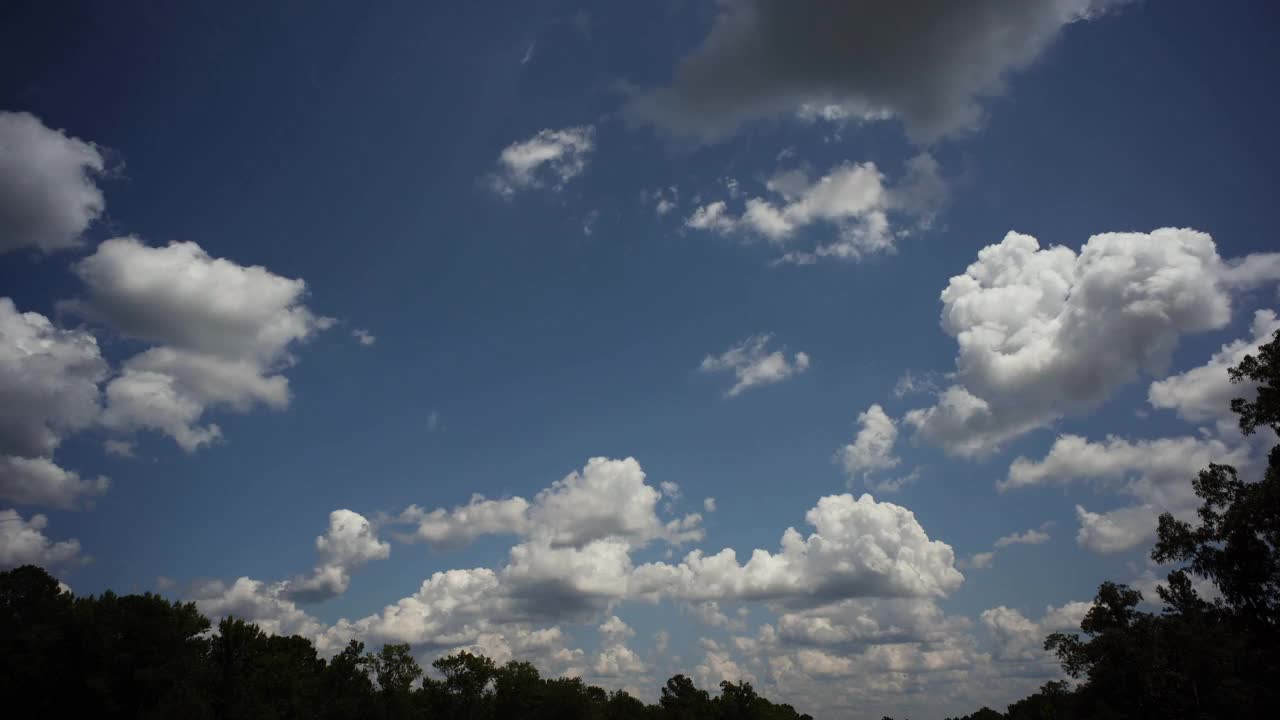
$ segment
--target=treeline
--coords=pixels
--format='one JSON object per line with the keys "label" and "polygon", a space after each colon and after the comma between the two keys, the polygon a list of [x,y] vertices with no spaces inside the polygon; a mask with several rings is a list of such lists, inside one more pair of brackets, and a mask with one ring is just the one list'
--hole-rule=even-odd
{"label": "treeline", "polygon": [[[1078,683],[1050,682],[1034,694],[1010,705],[1005,714],[986,708],[957,720],[1191,719],[1280,718],[1280,446],[1272,447],[1262,479],[1251,482],[1241,479],[1233,467],[1215,464],[1202,471],[1192,485],[1202,502],[1195,525],[1164,514],[1159,519],[1158,536],[1150,557],[1157,562],[1182,564],[1157,591],[1164,608],[1157,614],[1137,611],[1142,594],[1124,585],[1103,582],[1078,634],[1054,633],[1046,638],[1045,649],[1055,653],[1065,673]],[[1258,383],[1256,399],[1236,398],[1231,405],[1246,436],[1261,428],[1280,433],[1280,330],[1272,341],[1228,371],[1231,381]],[[1209,602],[1195,590],[1193,577],[1214,585],[1218,596]]]}
{"label": "treeline", "polygon": [[406,645],[389,644],[371,654],[356,640],[331,659],[321,658],[308,638],[267,635],[253,623],[223,618],[215,632],[193,603],[171,602],[155,594],[78,596],[60,591],[57,581],[41,568],[28,565],[0,574],[0,697],[7,717],[66,717],[282,720],[290,719],[381,720],[419,718],[656,719],[793,720],[811,717],[759,696],[749,683],[722,683],[717,698],[681,674],[667,680],[657,705],[648,705],[621,690],[609,692],[576,678],[544,678],[531,663],[514,661],[499,666],[487,657],[461,652],[434,661],[435,676],[426,676]]}
{"label": "treeline", "polygon": [[[60,591],[57,581],[39,567],[26,566],[0,574],[0,706],[23,717],[335,719],[466,718],[524,718],[785,719],[810,717],[758,696],[750,684],[722,682],[716,698],[680,674],[666,682],[657,705],[648,705],[622,691],[607,692],[575,678],[543,678],[531,663],[514,661],[498,666],[489,658],[463,652],[434,661],[435,674],[425,675],[406,645],[386,645],[370,654],[355,640],[330,660],[322,659],[307,638],[270,636],[251,623],[224,618],[215,631],[192,603],[171,602],[155,594],[77,597]],[[1262,479],[1242,480],[1232,466],[1210,465],[1192,483],[1202,503],[1195,524],[1162,514],[1152,560],[1181,565],[1157,591],[1164,608],[1158,613],[1140,612],[1141,593],[1121,584],[1103,583],[1077,634],[1052,633],[1045,641],[1073,682],[1054,681],[1000,712],[985,707],[959,720],[1164,720],[1172,718],[1280,718],[1280,445],[1271,449]],[[1256,399],[1231,402],[1246,436],[1261,428],[1280,433],[1280,334],[1228,372],[1232,381],[1258,384]],[[1197,578],[1216,587],[1213,599],[1202,598],[1192,581]]]}

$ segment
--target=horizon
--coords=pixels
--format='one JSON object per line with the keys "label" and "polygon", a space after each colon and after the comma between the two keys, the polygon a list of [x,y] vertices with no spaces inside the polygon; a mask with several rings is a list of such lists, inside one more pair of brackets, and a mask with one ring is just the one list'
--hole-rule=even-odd
{"label": "horizon", "polygon": [[606,7],[551,1],[444,8],[414,2],[181,6],[12,3],[0,10],[0,570],[36,563],[79,595],[150,592],[192,602],[215,623],[230,614],[336,654],[350,639],[410,646],[419,664],[466,649],[655,701],[663,679],[682,673],[710,690],[730,679],[819,718],[940,717],[1005,706],[1064,675],[1043,636],[1078,627],[1102,581],[1140,589],[1149,612],[1172,565],[1149,559],[1160,513],[1196,520],[1195,474],[1216,462],[1259,476],[1276,433],[1241,434],[1227,370],[1280,331],[1280,255],[1271,216],[1280,148],[1265,78],[1277,69],[1273,9],[1255,3],[1130,0],[983,0],[975,13],[946,2],[815,4],[751,0]]}

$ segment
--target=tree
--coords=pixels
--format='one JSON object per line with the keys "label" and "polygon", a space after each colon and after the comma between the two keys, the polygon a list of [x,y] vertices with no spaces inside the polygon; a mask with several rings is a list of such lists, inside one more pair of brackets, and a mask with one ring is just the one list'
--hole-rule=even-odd
{"label": "tree", "polygon": [[437,659],[432,665],[441,678],[425,677],[408,644],[385,644],[376,654],[354,639],[327,662],[306,637],[270,635],[254,624],[232,617],[222,619],[211,635],[209,622],[192,603],[171,602],[153,594],[118,596],[108,591],[99,596],[76,597],[61,590],[57,581],[41,568],[27,566],[0,573],[0,693],[6,709],[18,708],[22,717],[67,717],[291,720],[305,718],[376,720],[443,718],[538,720],[640,720],[646,718],[758,718],[762,720],[812,720],[786,705],[773,705],[748,683],[724,683],[716,701],[684,676],[673,677],[662,690],[662,705],[648,706],[620,689],[611,693],[573,677],[545,679],[531,663],[513,660],[500,668],[489,658],[463,651]]}
{"label": "tree", "polygon": [[[1256,632],[1273,635],[1280,626],[1280,445],[1272,448],[1262,481],[1253,483],[1243,481],[1232,466],[1212,464],[1193,483],[1197,495],[1203,502],[1197,513],[1200,521],[1196,527],[1165,512],[1159,519],[1158,540],[1151,556],[1159,562],[1187,562],[1187,572],[1216,584],[1228,609]],[[1232,383],[1257,383],[1255,399],[1235,398],[1230,405],[1238,415],[1241,432],[1250,436],[1261,426],[1280,434],[1280,330],[1270,342],[1261,346],[1257,356],[1246,355],[1238,365],[1228,370]]]}
{"label": "tree", "polygon": [[1270,426],[1274,432],[1280,433],[1280,330],[1276,330],[1271,342],[1259,347],[1258,356],[1246,355],[1238,365],[1228,370],[1230,380],[1237,384],[1249,381],[1257,383],[1256,396],[1252,401],[1245,398],[1234,398],[1231,403],[1231,410],[1240,415],[1239,424],[1245,435],[1252,434],[1259,425]]}
{"label": "tree", "polygon": [[536,667],[530,663],[512,660],[496,671],[494,681],[494,713],[496,717],[526,717],[534,713],[541,705],[541,687],[542,679]]}
{"label": "tree", "polygon": [[697,688],[694,682],[681,673],[669,678],[662,689],[659,702],[664,717],[676,720],[692,720],[709,717],[711,710],[710,696],[707,691]]}
{"label": "tree", "polygon": [[413,656],[409,644],[385,644],[377,654],[368,656],[367,662],[377,682],[379,703],[384,717],[393,718],[406,717],[411,711],[413,704],[413,685],[422,675],[422,669]]}
{"label": "tree", "polygon": [[371,660],[364,653],[364,644],[354,639],[328,662],[322,673],[321,691],[324,699],[322,707],[324,717],[343,720],[372,717],[375,692],[368,670]]}

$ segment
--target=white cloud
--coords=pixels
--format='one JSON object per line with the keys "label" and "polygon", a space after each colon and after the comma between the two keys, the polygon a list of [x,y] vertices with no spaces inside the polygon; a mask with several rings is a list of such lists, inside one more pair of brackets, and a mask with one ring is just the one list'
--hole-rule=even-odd
{"label": "white cloud", "polygon": [[390,554],[390,544],[379,540],[369,521],[363,516],[351,510],[339,509],[330,513],[328,532],[316,538],[315,543],[321,562],[313,571],[311,576],[287,581],[281,591],[282,597],[298,602],[319,602],[346,592],[353,571],[373,560],[386,559]]}
{"label": "white cloud", "polygon": [[591,458],[581,471],[575,471],[538,493],[532,502],[519,497],[492,501],[476,494],[466,506],[428,511],[412,506],[400,515],[400,521],[417,523],[416,537],[438,546],[451,546],[466,543],[481,535],[496,534],[520,535],[552,547],[581,547],[598,540],[619,540],[637,548],[657,539],[676,544],[702,539],[701,516],[692,514],[666,521],[657,516],[658,502],[663,493],[647,483],[644,471],[634,458],[619,459]]}
{"label": "white cloud", "polygon": [[810,357],[805,352],[797,352],[789,358],[784,349],[768,352],[767,347],[773,336],[767,333],[752,336],[717,356],[708,355],[701,361],[700,370],[704,372],[732,371],[737,381],[726,393],[731,398],[750,388],[777,383],[808,370]]}
{"label": "white cloud", "polygon": [[378,338],[367,330],[360,328],[356,328],[352,330],[352,335],[361,346],[371,346],[375,344]]}
{"label": "white cloud", "polygon": [[505,197],[510,197],[520,190],[534,188],[549,188],[558,192],[570,181],[584,171],[595,146],[595,128],[588,125],[553,130],[545,128],[527,140],[514,143],[503,149],[498,158],[498,169],[487,179],[492,190]]}
{"label": "white cloud", "polygon": [[210,256],[195,243],[171,243],[164,247],[149,247],[131,237],[106,240],[94,253],[72,266],[87,288],[87,297],[63,303],[63,308],[105,324],[127,336],[157,344],[125,362],[122,372],[106,386],[107,407],[100,420],[104,426],[124,433],[147,428],[167,434],[188,452],[220,439],[222,430],[214,423],[199,425],[207,410],[220,407],[243,413],[261,404],[277,410],[288,406],[290,398],[288,380],[280,373],[295,361],[291,351],[295,343],[306,341],[334,321],[314,314],[305,306],[306,283],[276,275],[261,266],[245,266]]}
{"label": "white cloud", "polygon": [[697,207],[685,222],[685,226],[694,229],[712,231],[724,234],[731,232],[737,227],[737,222],[728,212],[727,204],[723,201],[715,201],[704,205]]}
{"label": "white cloud", "polygon": [[0,570],[31,564],[42,566],[46,568],[72,567],[88,562],[89,558],[82,556],[79,542],[75,539],[54,542],[43,534],[48,522],[45,515],[35,514],[25,521],[16,510],[4,509],[0,511]]}
{"label": "white cloud", "polygon": [[17,504],[50,506],[64,509],[73,508],[90,501],[91,497],[103,495],[110,485],[109,479],[103,476],[92,479],[83,479],[76,473],[65,469],[46,458],[30,458],[0,455],[0,498]]}
{"label": "white cloud", "polygon": [[703,502],[704,511],[708,513],[712,513],[716,511],[717,507],[716,500],[714,497],[706,497]]}
{"label": "white cloud", "polygon": [[1077,516],[1081,525],[1077,540],[1084,547],[1103,553],[1125,550],[1153,537],[1159,513],[1166,511],[1190,519],[1199,503],[1191,484],[1198,472],[1212,462],[1244,466],[1250,462],[1248,447],[1243,445],[1232,447],[1217,439],[1190,436],[1136,441],[1110,436],[1103,442],[1092,442],[1074,434],[1059,437],[1045,457],[1038,462],[1019,456],[1011,465],[1006,479],[999,484],[1001,490],[1046,484],[1088,480],[1136,499],[1137,504],[1105,513],[1090,512],[1077,505]]}
{"label": "white cloud", "polygon": [[973,554],[966,559],[963,564],[968,568],[983,569],[991,567],[996,553],[993,551],[986,551]]}
{"label": "white cloud", "polygon": [[517,545],[510,549],[509,565],[502,570],[502,580],[517,617],[535,619],[590,618],[628,596],[629,580],[633,568],[630,556],[631,546],[621,539],[592,540],[582,546],[554,546],[541,539]]}
{"label": "white cloud", "polygon": [[994,542],[992,550],[973,554],[962,561],[963,566],[976,569],[989,568],[1000,550],[1010,546],[1022,544],[1033,545],[1044,543],[1050,539],[1047,529],[1052,526],[1053,522],[1045,522],[1037,529],[1031,529],[1018,533],[1014,533],[1000,537]]}
{"label": "white cloud", "polygon": [[886,187],[883,176],[874,163],[848,163],[835,167],[816,181],[800,170],[779,171],[765,185],[774,199],[757,196],[746,199],[741,215],[735,217],[724,200],[716,200],[697,207],[685,222],[686,227],[723,234],[744,233],[778,245],[788,244],[803,229],[816,224],[830,225],[836,230],[837,238],[810,251],[791,251],[782,256],[782,261],[806,264],[823,257],[830,257],[856,260],[870,254],[893,251],[898,237],[910,231],[891,227],[890,213],[898,213],[919,228],[931,224],[934,213],[947,199],[946,182],[939,176],[937,162],[926,153],[909,161],[907,174],[898,186]]}
{"label": "white cloud", "polygon": [[607,678],[632,678],[645,672],[647,667],[636,653],[625,645],[615,644],[603,647],[597,654],[591,668],[597,676]]}
{"label": "white cloud", "polygon": [[1033,660],[1044,660],[1043,642],[1045,634],[1039,624],[1027,618],[1019,611],[1003,606],[982,611],[981,620],[995,638],[999,657],[1004,660],[1028,661]]}
{"label": "white cloud", "polygon": [[411,506],[401,513],[399,521],[417,524],[416,537],[438,547],[454,547],[466,544],[480,536],[494,534],[522,534],[528,531],[528,501],[520,497],[498,500],[492,500],[476,493],[467,505],[447,509],[439,508],[428,512],[417,506]]}
{"label": "white cloud", "polygon": [[0,298],[0,453],[29,457],[48,456],[56,449],[64,435],[89,427],[96,422],[100,409],[98,384],[107,376],[107,366],[92,335],[80,330],[57,329],[45,316],[33,312],[19,313],[10,298]]}
{"label": "white cloud", "polygon": [[997,549],[1019,544],[1028,544],[1033,545],[1047,542],[1050,538],[1049,534],[1042,529],[1029,529],[1020,533],[1014,533],[1009,535],[1003,536],[995,541],[994,545]]}
{"label": "white cloud", "polygon": [[1080,527],[1077,533],[1078,544],[1096,553],[1107,554],[1131,549],[1154,536],[1160,510],[1148,504],[1125,507],[1103,513],[1090,512],[1078,504],[1075,508]]}
{"label": "white cloud", "polygon": [[842,462],[845,470],[851,477],[860,476],[864,479],[874,471],[894,469],[902,462],[893,452],[898,436],[898,429],[894,420],[886,414],[880,404],[873,404],[857,418],[859,430],[853,443],[844,446],[837,455]]}
{"label": "white cloud", "polygon": [[816,530],[806,538],[792,527],[783,534],[778,554],[757,548],[745,564],[739,564],[732,548],[711,556],[696,549],[678,564],[650,563],[637,568],[634,579],[636,592],[694,600],[762,600],[814,605],[852,597],[944,596],[960,584],[964,578],[954,567],[954,551],[945,543],[930,540],[909,510],[895,504],[877,502],[867,494],[856,500],[849,494],[823,497],[805,518]]}
{"label": "white cloud", "polygon": [[1230,411],[1231,400],[1236,397],[1245,397],[1257,387],[1251,380],[1235,385],[1229,379],[1228,368],[1238,365],[1246,355],[1256,355],[1260,346],[1271,341],[1275,332],[1280,329],[1280,321],[1273,310],[1257,310],[1254,315],[1251,339],[1239,339],[1225,345],[1204,364],[1185,372],[1151,383],[1148,395],[1149,402],[1154,407],[1174,410],[1180,418],[1193,422],[1216,421],[1219,433],[1225,436],[1236,423],[1236,415]]}
{"label": "white cloud", "polygon": [[36,117],[28,113],[0,112],[0,253],[28,247],[47,252],[79,246],[82,233],[105,211],[105,200],[95,181],[105,168],[103,157],[96,146],[46,126]]}
{"label": "white cloud", "polygon": [[[1181,335],[1224,327],[1230,319],[1231,292],[1243,282],[1231,272],[1240,264],[1222,261],[1210,236],[1191,230],[1166,228],[1149,233],[1109,233],[1092,236],[1078,254],[1066,247],[1041,248],[1035,238],[1010,232],[1000,244],[985,247],[964,275],[954,276],[942,294],[942,326],[958,343],[956,382],[941,393],[935,406],[909,411],[905,417],[921,437],[956,455],[987,455],[1006,441],[1050,424],[1063,415],[1094,409],[1116,389],[1143,374],[1163,372]],[[1267,277],[1262,271],[1249,273],[1249,282],[1261,282]],[[1262,256],[1253,256],[1252,265],[1264,265]]]}
{"label": "white cloud", "polygon": [[634,630],[626,623],[620,619],[617,615],[613,615],[602,624],[598,628],[603,642],[607,644],[614,644],[624,642],[635,635]]}
{"label": "white cloud", "polygon": [[[727,611],[724,603],[760,602],[777,615],[777,626],[763,625],[755,637],[737,636],[723,642],[702,640],[702,653],[689,672],[708,679],[750,679],[767,695],[795,700],[829,678],[859,676],[858,696],[887,702],[911,688],[985,678],[990,664],[968,635],[969,619],[945,615],[934,601],[960,584],[949,546],[928,539],[910,512],[899,506],[846,496],[823,497],[806,517],[815,530],[806,537],[787,529],[779,553],[756,550],[748,563],[739,566],[730,550],[709,557],[695,552],[675,566],[657,563],[635,567],[630,555],[638,546],[617,533],[572,531],[561,537],[581,543],[552,544],[557,531],[527,529],[502,567],[446,570],[432,575],[415,592],[367,616],[327,626],[301,610],[289,596],[289,583],[269,583],[248,579],[198,586],[193,594],[202,610],[214,617],[230,613],[263,623],[269,632],[299,632],[314,639],[322,654],[332,653],[353,637],[372,644],[407,641],[422,660],[461,649],[484,652],[500,662],[513,658],[533,659],[544,669],[581,675],[607,686],[625,679],[648,684],[651,663],[628,645],[636,632],[615,614],[622,602],[672,600],[722,632],[742,632],[749,613]],[[329,532],[317,544],[322,563],[377,556],[376,541],[361,533]],[[571,647],[558,622],[593,622],[600,635],[600,647],[590,654]],[[680,662],[668,658],[670,635],[656,635],[654,662]],[[577,480],[544,492],[573,493],[592,472],[589,462]],[[336,536],[362,538],[341,552],[325,539]],[[827,707],[851,700],[845,694]],[[537,499],[525,513],[531,519]],[[559,531],[566,526],[544,520]]]}
{"label": "white cloud", "polygon": [[694,618],[704,625],[715,628],[721,628],[736,631],[743,629],[744,624],[738,620],[731,618],[722,611],[718,602],[713,599],[700,602],[685,603],[686,608]]}
{"label": "white cloud", "polygon": [[1066,25],[1093,17],[1116,3],[1105,0],[990,0],[958,4],[945,0],[901,4],[835,3],[796,3],[783,0],[748,0],[723,5],[703,44],[680,63],[671,86],[634,96],[625,112],[634,120],[652,123],[674,135],[708,141],[722,139],[744,123],[771,116],[803,114],[839,121],[851,118],[866,122],[899,117],[911,137],[922,142],[974,128],[982,118],[981,97],[1000,94],[1009,75],[1035,62]]}
{"label": "white cloud", "polygon": [[745,681],[754,683],[758,681],[757,676],[734,659],[729,652],[714,641],[704,638],[702,644],[706,651],[703,660],[693,670],[694,679],[703,687],[718,687],[721,681],[728,681],[738,683]]}
{"label": "white cloud", "polygon": [[929,599],[906,598],[860,599],[847,600],[816,608],[781,613],[777,619],[777,638],[786,645],[823,648],[830,650],[856,650],[870,645],[915,642],[939,643],[966,625],[962,619],[947,616],[935,602]]}
{"label": "white cloud", "polygon": [[[216,622],[220,618],[231,616],[258,624],[267,634],[282,635],[292,635],[296,634],[315,639],[321,638],[324,630],[324,624],[299,608],[283,595],[284,583],[267,583],[246,577],[240,577],[230,585],[217,581],[202,583],[194,587],[187,595],[187,599],[194,601],[201,612]],[[320,644],[321,653],[325,651],[325,644]]]}
{"label": "white cloud", "polygon": [[151,247],[130,236],[104,241],[94,253],[72,266],[88,290],[88,298],[63,305],[92,319],[106,323],[125,335],[167,346],[225,358],[257,358],[270,365],[287,361],[289,344],[309,338],[333,321],[315,316],[305,305],[306,282],[279,276],[260,266],[243,266],[222,258],[214,258],[194,242],[174,242],[162,247]]}
{"label": "white cloud", "polygon": [[635,635],[634,631],[614,614],[598,628],[602,645],[593,662],[592,669],[596,676],[604,678],[625,677],[632,677],[643,674],[646,670],[645,664],[634,651],[626,646],[625,641]]}
{"label": "white cloud", "polygon": [[72,508],[106,492],[109,482],[105,477],[86,479],[57,465],[51,456],[65,436],[95,424],[101,411],[98,384],[106,377],[107,367],[94,337],[85,331],[57,329],[45,316],[33,312],[19,313],[10,298],[0,298],[0,498],[14,503]]}
{"label": "white cloud", "polygon": [[980,618],[995,643],[995,656],[998,661],[1021,666],[1021,672],[1046,676],[1058,674],[1058,663],[1055,657],[1044,648],[1045,637],[1052,632],[1080,632],[1080,624],[1086,614],[1092,606],[1092,602],[1074,601],[1058,606],[1047,606],[1043,615],[1039,620],[1031,620],[1018,610],[1004,606],[988,609],[981,613]]}

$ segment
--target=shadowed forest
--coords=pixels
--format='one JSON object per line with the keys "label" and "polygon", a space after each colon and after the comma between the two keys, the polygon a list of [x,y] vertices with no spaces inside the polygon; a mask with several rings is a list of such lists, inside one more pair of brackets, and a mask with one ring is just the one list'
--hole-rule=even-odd
{"label": "shadowed forest", "polygon": [[[53,576],[30,564],[0,574],[0,695],[7,709],[23,708],[22,717],[195,718],[710,718],[763,720],[810,717],[759,696],[749,683],[722,682],[715,696],[680,674],[665,682],[656,705],[649,705],[626,693],[587,685],[579,678],[544,678],[532,664],[515,660],[500,666],[487,657],[462,652],[437,659],[426,674],[407,645],[385,645],[375,654],[356,641],[326,661],[306,637],[269,636],[252,623],[225,617],[214,629],[193,603],[172,602],[154,594],[81,596],[62,591]],[[1015,720],[1280,717],[1280,683],[1280,445],[1271,448],[1262,478],[1244,478],[1231,466],[1211,464],[1192,483],[1202,503],[1195,524],[1162,514],[1152,560],[1180,565],[1159,588],[1160,612],[1140,612],[1141,593],[1124,585],[1103,582],[1077,633],[1048,635],[1043,646],[1057,657],[1068,680],[1053,681],[1001,712],[985,708],[956,720]],[[1255,399],[1238,398],[1231,403],[1243,433],[1280,432],[1280,334],[1229,371],[1232,381],[1258,390]]]}

